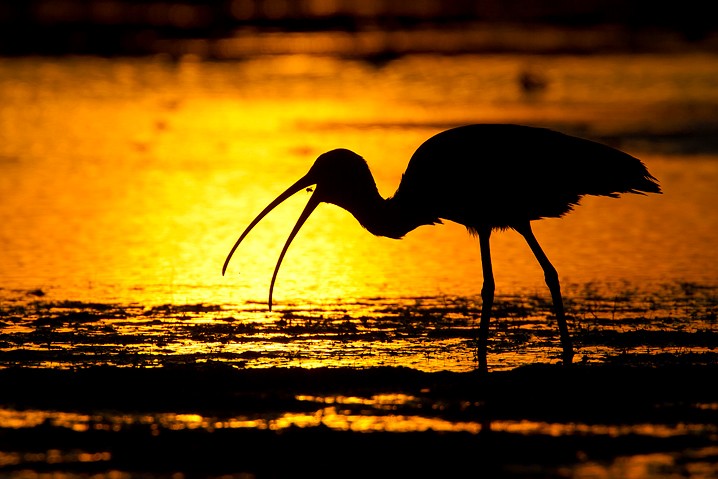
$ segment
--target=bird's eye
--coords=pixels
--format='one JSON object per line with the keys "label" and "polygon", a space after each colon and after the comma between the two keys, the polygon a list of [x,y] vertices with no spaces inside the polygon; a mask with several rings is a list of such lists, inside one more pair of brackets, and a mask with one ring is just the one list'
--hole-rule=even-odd
{"label": "bird's eye", "polygon": [[311,187],[307,187],[306,190],[306,192],[312,192],[313,190],[313,188]]}

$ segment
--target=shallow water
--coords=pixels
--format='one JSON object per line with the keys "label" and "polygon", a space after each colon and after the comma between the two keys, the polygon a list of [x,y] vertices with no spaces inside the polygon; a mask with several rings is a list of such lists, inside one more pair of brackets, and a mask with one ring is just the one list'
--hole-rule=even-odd
{"label": "shallow water", "polygon": [[[49,299],[154,304],[242,304],[247,301],[264,301],[278,252],[308,196],[300,194],[267,217],[240,246],[225,278],[220,275],[221,264],[238,234],[265,205],[308,169],[317,154],[335,147],[351,148],[367,158],[383,196],[392,194],[412,152],[425,139],[449,126],[474,122],[516,122],[549,126],[614,144],[641,158],[660,181],[666,194],[609,199],[585,198],[581,207],[564,218],[535,222],[536,234],[566,283],[664,284],[675,281],[714,283],[718,277],[716,190],[718,175],[714,137],[718,107],[718,56],[691,54],[529,57],[517,55],[406,56],[379,68],[359,61],[301,56],[260,57],[239,62],[164,61],[160,59],[30,58],[0,60],[0,243],[0,294],[8,299],[39,288]],[[278,305],[299,301],[309,304],[352,298],[477,294],[482,283],[477,243],[458,225],[419,228],[400,241],[369,236],[346,211],[326,205],[319,208],[293,243],[279,274],[275,296]],[[541,272],[520,236],[508,231],[492,237],[497,291],[508,295],[545,291]],[[527,94],[518,85],[516,77],[527,68],[538,71],[548,80],[546,90]]]}
{"label": "shallow water", "polygon": [[[7,305],[0,310],[0,368],[21,364],[26,367],[68,369],[97,366],[150,367],[217,362],[239,368],[404,367],[427,372],[470,372],[476,369],[476,332],[481,313],[480,297],[430,297],[337,302],[310,307],[303,304],[285,305],[280,312],[267,313],[261,303],[237,307],[207,304],[146,306],[98,303],[36,301],[23,305]],[[570,327],[575,344],[577,361],[587,364],[600,364],[628,354],[652,362],[664,357],[688,357],[701,364],[714,360],[718,298],[715,288],[685,283],[664,285],[658,293],[625,285],[618,294],[597,284],[564,291]],[[540,295],[497,297],[490,337],[489,367],[495,371],[510,370],[530,363],[560,363],[559,337],[549,302]]]}
{"label": "shallow water", "polygon": [[[535,233],[560,273],[578,362],[589,369],[617,365],[622,374],[679,364],[687,371],[715,363],[718,265],[716,248],[718,185],[718,57],[711,54],[529,57],[517,55],[405,56],[381,66],[359,61],[298,55],[259,57],[236,62],[170,61],[165,59],[25,58],[0,60],[0,366],[12,387],[0,388],[0,472],[38,478],[45,470],[67,477],[129,477],[134,469],[156,478],[204,467],[226,477],[256,477],[243,471],[271,471],[270,450],[306,463],[306,443],[342,456],[364,438],[427,457],[460,456],[465,447],[485,461],[497,455],[503,476],[598,477],[714,477],[716,461],[715,392],[687,399],[669,388],[658,388],[655,400],[637,410],[657,414],[591,417],[604,403],[582,408],[587,397],[570,389],[555,409],[497,414],[481,397],[472,401],[473,375],[447,397],[434,395],[436,383],[407,380],[413,373],[471,375],[475,367],[475,327],[480,316],[481,266],[476,242],[459,224],[419,228],[400,241],[370,236],[346,212],[331,206],[320,206],[295,240],[278,275],[274,313],[266,312],[267,291],[276,256],[309,195],[300,194],[267,217],[242,244],[223,278],[220,266],[236,237],[264,206],[307,170],[318,153],[347,146],[367,158],[383,195],[392,194],[413,151],[424,140],[449,126],[477,122],[513,122],[549,126],[616,145],[642,159],[661,183],[664,195],[588,198],[567,218],[536,222]],[[532,364],[560,363],[560,346],[542,273],[517,233],[500,231],[492,237],[497,296],[488,362],[494,378]],[[304,388],[303,375],[322,374],[325,367],[365,382],[380,367],[396,375],[366,387]],[[547,89],[526,93],[516,78],[527,69],[547,79]],[[66,374],[54,389],[36,392],[35,372]],[[265,373],[257,390],[246,387],[237,374]],[[166,376],[169,392],[141,379],[150,371]],[[65,388],[66,382],[96,371],[84,387]],[[211,382],[195,399],[197,376]],[[617,387],[612,376],[599,383],[607,392]],[[221,387],[239,387],[222,403]],[[496,435],[486,444],[481,438],[489,426]],[[299,386],[280,394],[288,378]],[[562,417],[562,404],[580,411]],[[145,458],[142,445],[151,443],[153,456]],[[439,378],[437,386],[451,389],[452,382]],[[207,444],[204,453],[182,449]]]}

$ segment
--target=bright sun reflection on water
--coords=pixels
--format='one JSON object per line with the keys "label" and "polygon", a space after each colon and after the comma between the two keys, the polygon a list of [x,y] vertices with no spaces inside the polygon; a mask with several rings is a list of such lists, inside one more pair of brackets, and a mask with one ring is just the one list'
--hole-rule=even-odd
{"label": "bright sun reflection on water", "polygon": [[[1,294],[40,289],[50,298],[149,304],[180,303],[240,304],[246,301],[264,301],[277,254],[308,196],[301,193],[264,220],[242,244],[225,278],[220,275],[221,264],[237,235],[272,198],[305,173],[318,154],[335,147],[351,148],[367,158],[383,196],[392,194],[415,147],[446,126],[472,122],[507,121],[585,125],[592,134],[659,133],[682,127],[687,120],[706,121],[695,102],[718,102],[718,62],[712,56],[552,57],[543,65],[552,82],[544,96],[526,99],[514,80],[528,59],[514,56],[405,57],[380,68],[359,62],[295,55],[219,63],[185,61],[173,64],[147,59],[3,59],[0,64],[0,242]],[[713,158],[685,158],[635,151],[661,181],[667,195],[590,200],[565,219],[538,222],[536,234],[567,281],[714,281],[718,274],[718,254],[712,244],[718,224],[714,206],[718,169]],[[275,296],[279,305],[293,302],[320,303],[340,298],[391,297],[478,293],[481,283],[478,247],[459,225],[420,228],[401,241],[371,237],[344,210],[322,205],[310,219],[293,244],[280,271]],[[545,289],[539,267],[517,234],[496,234],[494,249],[497,291],[508,294]],[[689,77],[692,88],[682,88]]]}
{"label": "bright sun reflection on water", "polygon": [[[718,208],[718,165],[714,135],[718,105],[718,56],[707,54],[592,55],[539,57],[516,55],[407,55],[381,65],[335,57],[281,54],[221,62],[148,58],[2,58],[0,66],[0,369],[22,364],[25,372],[112,368],[121,373],[186,367],[228,371],[274,368],[322,374],[320,368],[383,368],[435,373],[475,371],[475,332],[481,309],[481,266],[477,244],[459,224],[419,228],[401,241],[372,237],[347,212],[329,205],[320,206],[293,243],[278,275],[273,313],[265,309],[269,282],[279,251],[310,194],[303,191],[268,215],[242,244],[223,278],[221,264],[240,231],[276,196],[307,171],[318,154],[333,148],[347,147],[366,157],[383,197],[393,194],[412,152],[429,137],[448,127],[477,122],[513,122],[549,126],[579,135],[600,137],[641,158],[660,181],[666,194],[587,200],[565,219],[536,222],[535,232],[561,276],[579,363],[603,365],[624,356],[638,363],[686,360],[703,365],[715,357]],[[644,454],[641,447],[603,459],[580,454],[558,475],[577,478],[648,477],[667,470],[695,477],[714,477],[718,427],[711,422],[718,403],[681,404],[703,421],[665,420],[657,410],[654,423],[561,421],[552,416],[513,415],[516,419],[485,420],[484,403],[455,398],[436,400],[429,390],[361,396],[361,388],[299,395],[294,392],[266,408],[261,394],[251,390],[248,408],[234,395],[227,409],[216,407],[209,387],[200,408],[146,405],[135,409],[70,408],[53,397],[32,409],[10,401],[0,408],[0,426],[10,438],[25,438],[25,449],[8,440],[0,452],[0,466],[40,478],[52,463],[56,477],[133,477],[130,473],[108,469],[125,454],[124,439],[206,438],[251,437],[254,430],[286,436],[292,429],[400,436],[429,431],[475,439],[493,431],[517,444],[526,439],[596,440],[664,440],[657,452]],[[541,270],[523,240],[511,231],[492,236],[497,292],[489,361],[492,372],[559,362],[560,350]],[[268,51],[343,48],[348,38],[334,33],[322,36],[268,34],[263,40]],[[522,90],[517,78],[530,66],[546,78],[546,89],[533,94]],[[377,42],[406,40],[401,32],[383,39],[372,33],[358,39],[371,51]],[[218,43],[218,50],[243,52],[248,35]],[[80,463],[94,467],[75,474],[59,472]],[[686,449],[684,439],[699,438],[701,447]],[[232,462],[243,448],[230,442]]]}

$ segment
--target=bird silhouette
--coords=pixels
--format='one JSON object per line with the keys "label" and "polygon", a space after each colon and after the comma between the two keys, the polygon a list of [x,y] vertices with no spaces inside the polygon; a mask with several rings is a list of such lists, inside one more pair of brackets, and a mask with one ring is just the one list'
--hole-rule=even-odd
{"label": "bird silhouette", "polygon": [[486,371],[488,333],[495,288],[489,241],[492,231],[513,229],[523,236],[544,272],[545,281],[551,294],[560,336],[563,364],[571,364],[574,352],[566,321],[558,274],[532,233],[531,222],[542,218],[561,217],[573,209],[584,195],[617,197],[622,193],[662,193],[659,184],[639,159],[607,145],[543,128],[506,124],[473,124],[445,130],[428,139],[414,153],[394,195],[386,199],[382,198],[367,164],[363,158],[348,149],[336,149],[320,155],[306,174],[269,204],[247,227],[229,252],[222,269],[223,276],[236,248],[257,223],[275,207],[298,191],[314,186],[314,191],[281,250],[270,284],[268,305],[271,312],[273,290],[280,265],[291,242],[310,214],[322,202],[336,205],[350,212],[364,228],[375,235],[398,239],[419,226],[441,224],[445,219],[464,225],[479,241],[483,276],[481,317],[479,326],[477,352],[479,370]]}

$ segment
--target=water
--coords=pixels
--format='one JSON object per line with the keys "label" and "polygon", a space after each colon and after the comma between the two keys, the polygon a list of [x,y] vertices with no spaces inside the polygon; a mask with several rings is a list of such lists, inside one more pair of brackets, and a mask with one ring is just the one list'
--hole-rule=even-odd
{"label": "water", "polygon": [[[568,217],[535,222],[535,233],[561,275],[579,360],[589,364],[684,365],[686,371],[715,363],[718,167],[718,57],[706,54],[656,54],[531,57],[519,55],[408,55],[383,65],[334,57],[282,55],[223,62],[153,58],[21,58],[0,60],[0,371],[15,387],[2,388],[0,466],[18,475],[61,470],[69,478],[86,471],[122,478],[132,471],[179,471],[181,459],[224,473],[268,469],[261,451],[277,451],[276,438],[292,438],[277,455],[285,457],[328,431],[372,433],[374,441],[390,440],[392,451],[432,445],[432,431],[442,431],[441,444],[469,445],[488,460],[498,451],[511,451],[506,470],[521,478],[542,470],[557,477],[668,477],[680,473],[709,478],[715,472],[715,394],[679,402],[661,380],[654,396],[636,411],[657,413],[635,416],[614,394],[617,415],[597,419],[585,412],[607,410],[601,398],[556,394],[553,408],[524,411],[537,397],[505,416],[491,409],[527,392],[497,388],[508,396],[486,407],[483,389],[474,395],[475,329],[480,313],[481,267],[477,243],[459,224],[419,228],[400,241],[372,237],[345,211],[323,204],[304,226],[284,261],[275,290],[275,313],[265,311],[268,283],[279,251],[309,195],[301,193],[268,216],[240,246],[224,278],[220,268],[233,242],[260,210],[306,171],[318,154],[338,146],[352,149],[367,158],[383,196],[392,194],[414,149],[432,135],[450,126],[478,122],[512,122],[548,126],[610,143],[640,157],[660,181],[664,195],[588,198]],[[492,235],[498,298],[490,345],[489,367],[509,374],[530,363],[557,363],[560,350],[540,269],[519,235],[509,231]],[[371,386],[315,390],[303,382],[334,368]],[[411,382],[403,368],[439,375],[444,371],[465,375],[461,386],[435,378]],[[517,80],[526,71],[545,79],[547,88],[525,92]],[[595,392],[621,390],[613,376],[591,385]],[[321,444],[354,450],[346,436],[332,435]],[[389,366],[397,378],[377,379],[364,368]],[[235,444],[257,448],[258,466],[251,453],[238,459]],[[496,434],[488,444],[477,440],[488,421]],[[579,448],[575,457],[564,458],[567,441]],[[242,381],[263,372],[255,390]],[[179,449],[206,443],[205,454]],[[52,376],[48,382],[35,380],[34,371]],[[548,459],[533,452],[548,444]],[[552,377],[549,369],[527,377]],[[18,378],[10,365],[25,365]],[[297,383],[282,395],[288,378]]]}
{"label": "water", "polygon": [[[239,304],[264,300],[278,252],[308,196],[301,194],[265,219],[239,248],[226,277],[220,275],[221,264],[238,234],[269,201],[306,171],[318,154],[335,147],[350,147],[368,160],[383,196],[392,194],[414,149],[433,134],[453,125],[477,122],[512,122],[550,126],[619,146],[643,160],[662,185],[665,195],[628,196],[619,200],[586,198],[581,207],[563,219],[536,222],[535,232],[566,283],[663,284],[679,281],[714,283],[718,277],[716,190],[718,165],[713,137],[718,99],[718,57],[706,54],[530,57],[517,55],[407,56],[382,66],[330,57],[288,56],[262,57],[237,62],[167,61],[162,59],[28,58],[0,60],[0,245],[0,295],[13,299],[39,289],[50,299],[110,302]],[[355,298],[477,294],[482,283],[477,243],[460,226],[422,227],[400,241],[371,237],[345,212],[326,204],[318,209],[292,245],[279,276],[275,295],[277,303],[300,301],[310,303]],[[520,236],[508,231],[492,236],[498,294],[544,291],[541,272]],[[516,80],[522,71],[530,71],[546,79],[545,91],[525,92]]]}

